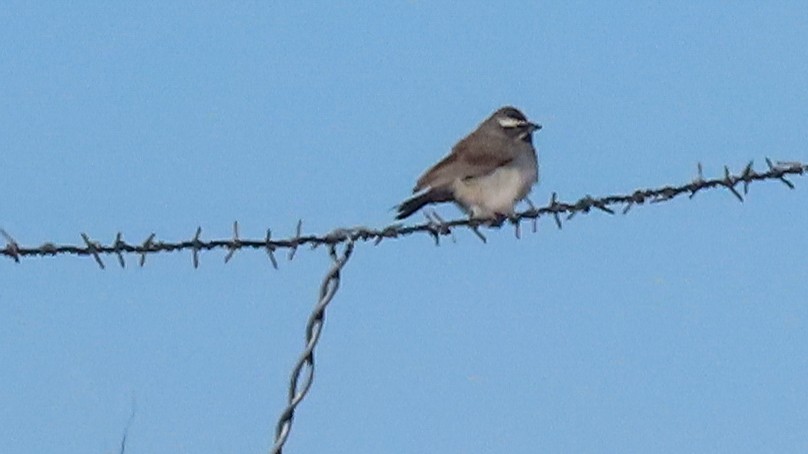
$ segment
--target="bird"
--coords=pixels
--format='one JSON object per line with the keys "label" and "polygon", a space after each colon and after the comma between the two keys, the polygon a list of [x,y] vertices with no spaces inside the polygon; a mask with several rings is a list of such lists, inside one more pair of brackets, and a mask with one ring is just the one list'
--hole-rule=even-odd
{"label": "bird", "polygon": [[528,121],[525,115],[515,107],[505,106],[498,109],[455,145],[449,154],[421,175],[413,190],[414,195],[397,206],[396,220],[405,219],[426,205],[452,201],[472,219],[502,219],[513,215],[516,204],[527,196],[534,184],[538,182],[539,170],[537,154],[532,142],[532,134],[543,127],[539,124]]}

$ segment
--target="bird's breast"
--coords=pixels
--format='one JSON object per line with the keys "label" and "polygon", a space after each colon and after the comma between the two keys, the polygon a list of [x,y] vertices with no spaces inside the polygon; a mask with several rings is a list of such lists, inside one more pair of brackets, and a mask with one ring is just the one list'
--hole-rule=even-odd
{"label": "bird's breast", "polygon": [[486,175],[465,180],[458,180],[455,185],[454,190],[455,199],[476,217],[490,217],[496,214],[511,214],[516,203],[526,197],[538,177],[538,168],[535,155],[531,152],[520,154],[516,159]]}

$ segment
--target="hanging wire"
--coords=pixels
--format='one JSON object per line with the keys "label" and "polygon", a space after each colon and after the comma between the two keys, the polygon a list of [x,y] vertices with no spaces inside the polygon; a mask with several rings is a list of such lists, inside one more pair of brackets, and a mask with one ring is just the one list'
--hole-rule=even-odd
{"label": "hanging wire", "polygon": [[281,454],[283,447],[289,436],[296,408],[302,401],[312,386],[314,375],[314,350],[320,338],[325,320],[325,310],[339,288],[342,270],[351,255],[354,245],[353,241],[348,239],[341,254],[337,253],[337,246],[333,244],[329,245],[329,255],[334,262],[321,283],[318,300],[308,320],[306,327],[306,344],[303,351],[292,370],[289,384],[287,405],[281,413],[276,426],[274,444],[270,452],[274,454]]}

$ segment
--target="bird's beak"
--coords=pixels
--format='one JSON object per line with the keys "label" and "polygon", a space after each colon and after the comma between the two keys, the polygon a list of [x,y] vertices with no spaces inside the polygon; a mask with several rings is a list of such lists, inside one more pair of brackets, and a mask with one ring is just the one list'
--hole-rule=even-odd
{"label": "bird's beak", "polygon": [[532,133],[533,131],[537,131],[543,128],[542,127],[540,124],[533,123],[529,123],[530,127],[531,125]]}

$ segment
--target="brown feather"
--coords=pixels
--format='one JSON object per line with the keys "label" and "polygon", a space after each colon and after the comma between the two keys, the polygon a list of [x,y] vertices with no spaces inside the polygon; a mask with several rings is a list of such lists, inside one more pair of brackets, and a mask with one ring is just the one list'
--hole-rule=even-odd
{"label": "brown feather", "polygon": [[513,160],[513,153],[499,154],[490,153],[489,149],[508,150],[507,144],[502,144],[510,139],[505,136],[478,135],[476,131],[463,139],[454,146],[450,154],[425,172],[419,179],[413,192],[417,192],[429,186],[434,187],[442,187],[452,183],[456,179],[463,179],[487,174]]}

